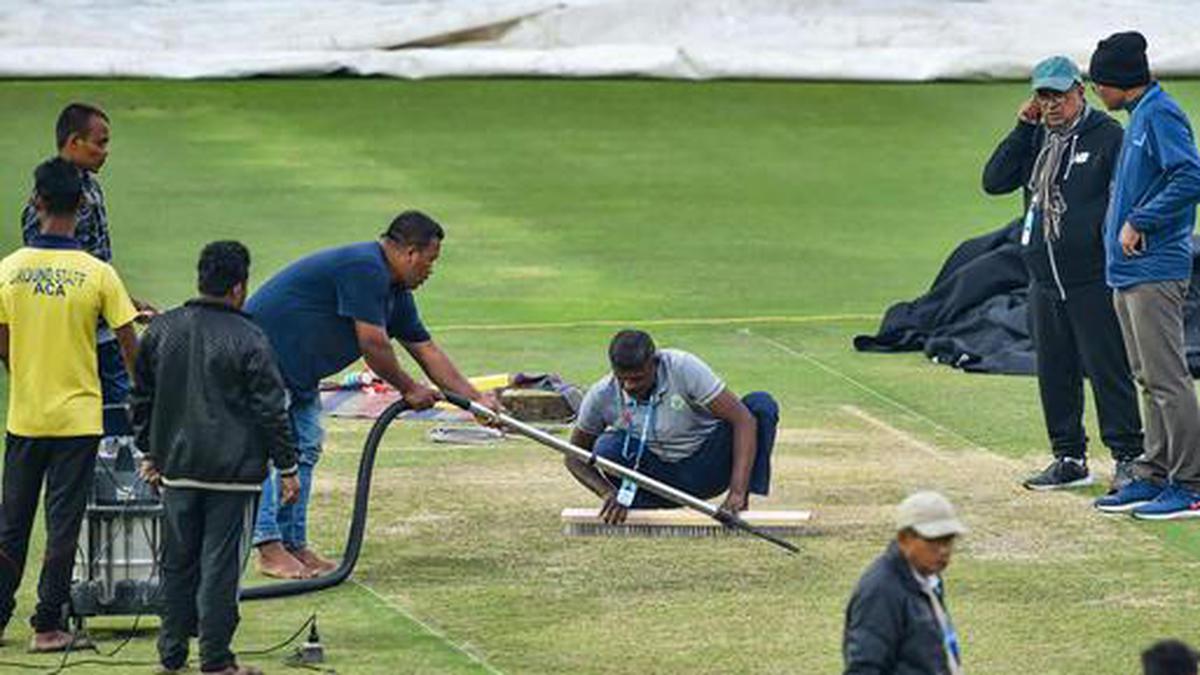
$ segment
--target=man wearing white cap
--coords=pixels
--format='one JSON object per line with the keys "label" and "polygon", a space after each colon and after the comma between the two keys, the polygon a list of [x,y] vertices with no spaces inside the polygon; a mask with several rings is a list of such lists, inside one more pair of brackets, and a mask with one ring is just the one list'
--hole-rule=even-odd
{"label": "man wearing white cap", "polygon": [[967,532],[950,502],[937,492],[918,492],[905,499],[897,509],[897,537],[863,574],[847,606],[843,645],[845,675],[961,675],[962,670],[958,636],[944,600],[944,587],[940,576],[949,563],[956,537]]}

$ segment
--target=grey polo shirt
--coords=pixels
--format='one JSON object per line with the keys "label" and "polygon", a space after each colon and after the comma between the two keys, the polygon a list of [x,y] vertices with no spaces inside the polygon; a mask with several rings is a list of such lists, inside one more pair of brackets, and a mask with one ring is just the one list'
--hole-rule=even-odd
{"label": "grey polo shirt", "polygon": [[583,401],[577,419],[576,428],[597,437],[609,429],[628,432],[635,440],[641,439],[650,404],[654,406],[654,424],[648,437],[648,449],[665,462],[677,462],[696,453],[721,421],[709,411],[708,406],[725,388],[725,384],[705,362],[690,353],[672,349],[659,350],[659,361],[654,391],[648,403],[637,403],[623,392],[618,381],[610,372],[590,388]]}

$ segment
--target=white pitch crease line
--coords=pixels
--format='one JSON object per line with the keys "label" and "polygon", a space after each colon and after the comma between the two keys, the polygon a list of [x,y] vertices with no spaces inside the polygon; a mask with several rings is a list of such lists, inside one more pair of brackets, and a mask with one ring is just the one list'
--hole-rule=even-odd
{"label": "white pitch crease line", "polygon": [[955,438],[962,442],[970,449],[982,453],[995,461],[1011,467],[1024,467],[1022,463],[1000,455],[981,444],[974,441],[963,434],[942,424],[898,400],[883,393],[847,374],[806,353],[797,350],[784,343],[769,337],[751,332],[748,328],[743,333],[754,336],[787,354],[805,361],[825,372],[847,383],[898,410],[924,423],[942,433]]}
{"label": "white pitch crease line", "polygon": [[504,675],[504,673],[493,666],[482,657],[474,652],[468,643],[458,644],[452,641],[445,633],[423,621],[403,607],[390,600],[365,583],[353,578],[349,581],[365,591],[386,607],[419,626],[425,631],[455,651],[460,653],[492,675]]}
{"label": "white pitch crease line", "polygon": [[951,457],[934,446],[924,442],[910,434],[888,423],[873,416],[856,406],[850,405],[842,405],[841,409],[847,413],[888,434],[897,438],[907,445],[922,452],[939,461],[949,463],[953,461]]}

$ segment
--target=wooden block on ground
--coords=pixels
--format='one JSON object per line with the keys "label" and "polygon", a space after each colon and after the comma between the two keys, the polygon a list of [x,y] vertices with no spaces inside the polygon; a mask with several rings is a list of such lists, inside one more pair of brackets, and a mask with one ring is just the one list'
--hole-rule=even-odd
{"label": "wooden block on ground", "polygon": [[556,392],[533,389],[504,389],[500,395],[501,403],[513,416],[520,420],[528,422],[563,422],[571,419],[574,414],[569,404],[564,396]]}
{"label": "wooden block on ground", "polygon": [[[596,535],[611,536],[680,536],[717,536],[745,534],[739,530],[728,528],[707,516],[689,509],[634,509],[629,511],[625,522],[620,525],[608,525],[599,517],[599,508],[566,508],[560,513],[564,534],[578,536]],[[746,522],[767,532],[778,535],[798,535],[811,533],[808,525],[813,517],[811,511],[799,510],[748,510],[739,514]]]}

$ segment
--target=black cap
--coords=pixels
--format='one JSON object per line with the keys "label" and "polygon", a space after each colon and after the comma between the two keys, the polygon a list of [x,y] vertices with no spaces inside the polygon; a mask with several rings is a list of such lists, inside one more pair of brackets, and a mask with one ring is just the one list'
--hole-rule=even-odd
{"label": "black cap", "polygon": [[1151,79],[1146,53],[1147,41],[1141,33],[1134,31],[1129,31],[1114,34],[1100,41],[1091,58],[1089,69],[1089,75],[1093,82],[1122,89],[1130,89],[1148,84]]}
{"label": "black cap", "polygon": [[42,201],[47,212],[56,215],[73,213],[79,204],[83,189],[82,178],[79,169],[61,157],[56,157],[40,164],[34,171],[35,192]]}

